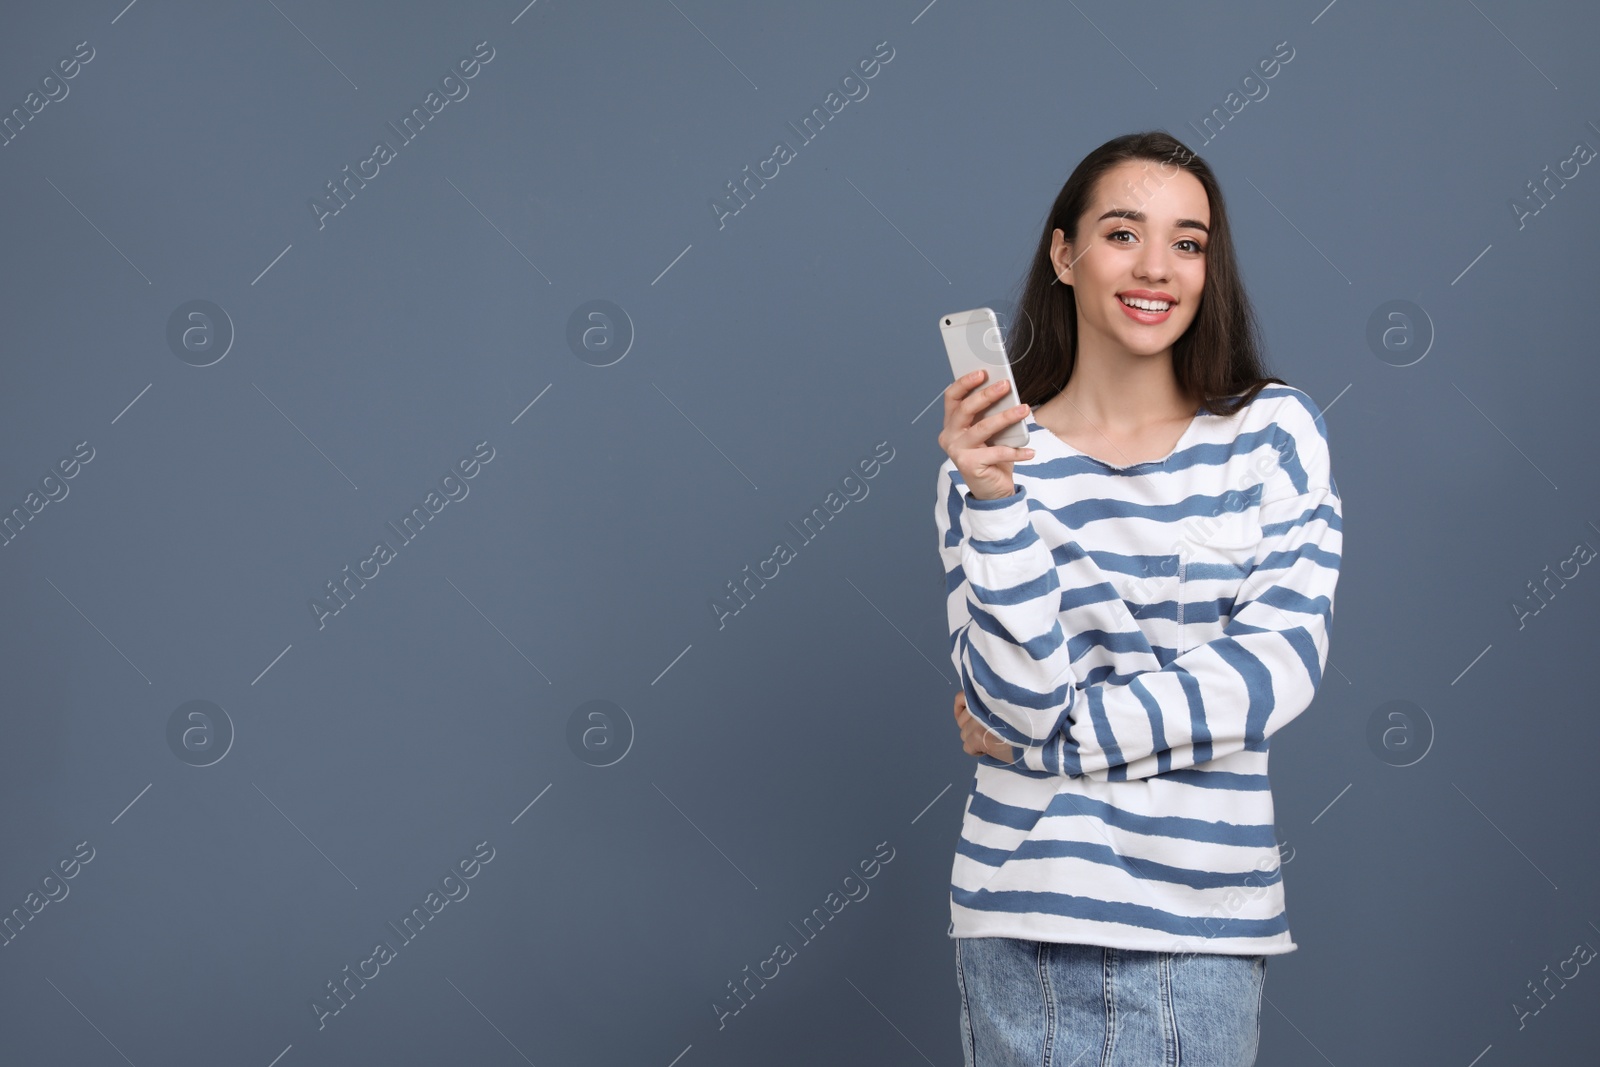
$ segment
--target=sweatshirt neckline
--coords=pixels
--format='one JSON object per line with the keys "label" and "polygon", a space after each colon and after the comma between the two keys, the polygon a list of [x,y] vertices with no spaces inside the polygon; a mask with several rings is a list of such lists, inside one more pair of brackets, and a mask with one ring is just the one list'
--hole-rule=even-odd
{"label": "sweatshirt neckline", "polygon": [[1182,434],[1170,451],[1159,460],[1144,461],[1120,466],[1087,454],[1069,444],[1047,428],[1036,422],[1030,412],[1026,419],[1030,433],[1030,446],[1035,436],[1043,436],[1051,446],[1072,456],[1081,458],[1107,470],[1118,473],[1124,473],[1145,468],[1160,468],[1186,447],[1203,417],[1211,413],[1202,405],[1186,426]]}

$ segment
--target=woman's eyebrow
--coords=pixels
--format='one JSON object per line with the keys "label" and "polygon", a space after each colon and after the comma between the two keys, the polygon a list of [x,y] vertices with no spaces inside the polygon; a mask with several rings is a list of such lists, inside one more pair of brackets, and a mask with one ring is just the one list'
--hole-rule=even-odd
{"label": "woman's eyebrow", "polygon": [[[1129,220],[1142,223],[1148,221],[1146,215],[1141,211],[1135,209],[1113,208],[1102,214],[1096,221],[1102,221],[1109,218],[1125,218]],[[1190,219],[1178,219],[1175,224],[1175,228],[1182,229],[1195,229],[1209,235],[1209,227],[1202,221]]]}

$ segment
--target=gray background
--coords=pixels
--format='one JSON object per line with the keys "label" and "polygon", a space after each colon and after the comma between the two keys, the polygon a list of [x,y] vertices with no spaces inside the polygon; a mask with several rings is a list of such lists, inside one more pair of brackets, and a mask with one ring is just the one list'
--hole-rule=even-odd
{"label": "gray background", "polygon": [[[1125,131],[1168,128],[1219,172],[1274,370],[1324,406],[1347,529],[1330,668],[1313,707],[1274,742],[1274,790],[1296,952],[1270,961],[1260,1064],[1592,1063],[1600,979],[1586,966],[1540,1009],[1529,988],[1600,936],[1597,904],[1593,566],[1551,579],[1579,542],[1598,547],[1593,308],[1600,176],[1591,163],[1520,227],[1511,201],[1600,131],[1593,12],[1486,1],[1405,5],[808,4],[775,11],[683,0],[627,4],[134,3],[8,6],[0,39],[0,111],[10,111],[83,39],[96,55],[0,154],[6,228],[0,510],[10,512],[80,440],[95,456],[0,554],[6,679],[0,766],[0,914],[10,914],[82,840],[95,856],[0,954],[0,1059],[9,1064],[961,1063],[947,880],[973,761],[959,748],[933,514],[945,356],[933,323],[941,312],[1008,302],[1055,192],[1084,153]],[[482,840],[496,850],[469,889],[320,1030],[310,1003]],[[307,604],[484,439],[496,458],[322,630]],[[496,54],[453,102],[321,230],[307,204],[483,40]],[[168,319],[194,299],[220,305],[236,333],[224,359],[196,368],[167,343]],[[167,741],[168,720],[191,699],[220,705],[235,736],[221,761],[193,767]],[[632,344],[620,362],[568,345],[571,317],[592,299],[621,307]],[[810,545],[789,531],[882,441],[894,456]],[[789,130],[884,40],[895,55],[809,145]],[[719,630],[710,603],[782,537],[799,555]],[[709,203],[782,138],[798,156],[721,229]],[[792,930],[883,841],[895,856],[812,942]],[[1285,40],[1295,57],[1209,140],[1193,128]],[[783,939],[798,955],[721,1029],[713,1005]],[[1390,301],[1412,301],[1406,346],[1370,345],[1372,317]],[[622,708],[576,745],[573,722],[594,699]]]}

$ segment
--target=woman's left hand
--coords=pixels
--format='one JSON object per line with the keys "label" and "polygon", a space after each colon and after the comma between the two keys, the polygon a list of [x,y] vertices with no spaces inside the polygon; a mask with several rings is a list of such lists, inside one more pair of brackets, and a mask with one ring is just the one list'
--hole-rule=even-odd
{"label": "woman's left hand", "polygon": [[1013,746],[997,737],[971,715],[968,709],[964,691],[957,691],[954,707],[955,718],[961,733],[964,751],[973,756],[985,754],[1008,764],[1016,762],[1018,757]]}

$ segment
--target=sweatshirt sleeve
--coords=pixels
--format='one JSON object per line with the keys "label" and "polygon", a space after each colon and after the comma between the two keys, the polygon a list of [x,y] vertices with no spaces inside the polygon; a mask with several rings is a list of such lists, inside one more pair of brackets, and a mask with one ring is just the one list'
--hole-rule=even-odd
{"label": "sweatshirt sleeve", "polygon": [[1223,635],[1182,654],[1163,669],[1136,674],[1122,682],[1086,687],[1063,742],[1064,762],[1078,772],[1107,781],[1148,777],[1256,748],[1310,705],[1325,668],[1342,540],[1341,502],[1333,486],[1325,486],[1261,506],[1264,538]]}
{"label": "sweatshirt sleeve", "polygon": [[1309,705],[1324,670],[1342,542],[1341,506],[1320,427],[1305,409],[1291,401],[1297,416],[1270,484],[1275,494],[1259,508],[1263,537],[1223,635],[1178,656],[1164,667],[1081,687],[1071,668],[1069,641],[1103,640],[1104,633],[1064,634],[1062,576],[1076,603],[1115,595],[1091,560],[1071,541],[1052,553],[1029,522],[1025,488],[997,501],[971,498],[950,461],[941,472],[941,502],[937,516],[946,571],[952,660],[960,673],[970,712],[996,735],[1022,748],[1021,764],[1033,772],[1111,781],[1148,777],[1256,747]]}
{"label": "sweatshirt sleeve", "polygon": [[[961,680],[970,713],[992,733],[1023,750],[1019,763],[1037,773],[1060,773],[1045,762],[1067,724],[1074,690],[1068,644],[1059,621],[1060,584],[1053,556],[1028,519],[1028,495],[1020,484],[1012,497],[990,500],[972,497],[951,460],[940,469],[936,521],[945,571],[951,658]],[[978,760],[996,766],[1008,765],[983,754]]]}

